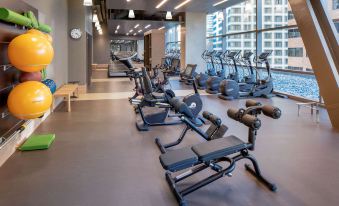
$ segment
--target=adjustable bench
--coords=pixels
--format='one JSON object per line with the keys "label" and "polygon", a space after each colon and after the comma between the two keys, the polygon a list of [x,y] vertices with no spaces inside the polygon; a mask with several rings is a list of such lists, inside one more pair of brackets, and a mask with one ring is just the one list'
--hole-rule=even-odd
{"label": "adjustable bench", "polygon": [[[249,150],[254,150],[257,131],[261,126],[261,121],[256,117],[261,113],[274,119],[280,118],[282,112],[278,108],[267,105],[263,106],[253,106],[246,109],[229,109],[227,113],[229,117],[249,127],[248,142],[245,142],[233,135],[201,143],[197,145],[176,150],[168,151],[159,157],[161,164],[166,171],[166,179],[169,185],[180,205],[187,205],[187,203],[183,197],[198,189],[225,176],[231,176],[236,166],[236,162],[243,159],[247,159],[251,161],[253,167],[248,164],[245,164],[245,169],[259,181],[272,191],[276,191],[277,187],[262,176],[259,166],[256,160],[249,152]],[[178,190],[178,183],[183,180],[199,172],[209,168],[216,173],[182,190]],[[190,169],[174,178],[171,173],[186,169]],[[222,162],[228,162],[227,166],[222,167],[219,163]]]}

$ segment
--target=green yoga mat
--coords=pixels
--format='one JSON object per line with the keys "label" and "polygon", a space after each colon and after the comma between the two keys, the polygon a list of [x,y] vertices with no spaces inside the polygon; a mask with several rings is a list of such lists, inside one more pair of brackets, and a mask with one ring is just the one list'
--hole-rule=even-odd
{"label": "green yoga mat", "polygon": [[47,33],[51,33],[52,29],[50,26],[42,23],[39,23],[39,27],[38,28],[39,30]]}
{"label": "green yoga mat", "polygon": [[55,134],[46,134],[44,135],[33,135],[27,139],[23,145],[19,148],[19,150],[24,151],[41,150],[48,149],[51,145],[53,142],[55,138]]}
{"label": "green yoga mat", "polygon": [[5,21],[8,22],[13,23],[24,26],[31,27],[32,21],[28,18],[22,15],[8,9],[4,8],[0,8],[0,19]]}

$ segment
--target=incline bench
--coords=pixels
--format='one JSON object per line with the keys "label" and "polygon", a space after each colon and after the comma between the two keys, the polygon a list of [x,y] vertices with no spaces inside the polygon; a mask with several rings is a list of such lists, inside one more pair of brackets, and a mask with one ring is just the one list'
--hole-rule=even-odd
{"label": "incline bench", "polygon": [[52,113],[54,109],[54,102],[56,97],[63,97],[67,102],[67,111],[70,112],[71,112],[71,98],[74,94],[74,96],[79,96],[79,88],[78,90],[79,85],[77,84],[66,84],[62,86],[53,94]]}
{"label": "incline bench", "polygon": [[[263,106],[255,106],[244,109],[229,109],[227,113],[229,117],[249,127],[248,142],[245,142],[233,135],[201,143],[197,145],[176,150],[167,151],[159,157],[162,166],[166,171],[166,179],[180,206],[186,206],[187,204],[184,197],[200,188],[225,176],[231,176],[236,166],[236,162],[243,159],[248,159],[252,163],[253,167],[246,163],[245,165],[246,170],[273,192],[277,190],[276,185],[272,183],[262,176],[259,166],[255,158],[250,153],[250,149],[252,152],[255,148],[255,143],[257,131],[261,126],[261,121],[256,116],[262,113],[274,119],[280,118],[281,114],[280,109],[269,105]],[[183,189],[179,189],[178,184],[181,181],[195,174],[209,168],[216,172],[212,175],[194,184]],[[185,169],[189,169],[189,170],[174,177],[172,175],[173,173]],[[220,166],[221,161],[229,164],[226,167]]]}

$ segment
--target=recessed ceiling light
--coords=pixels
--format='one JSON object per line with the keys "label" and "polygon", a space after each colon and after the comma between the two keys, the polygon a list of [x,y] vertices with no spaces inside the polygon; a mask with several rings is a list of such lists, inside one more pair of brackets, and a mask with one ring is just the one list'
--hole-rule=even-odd
{"label": "recessed ceiling light", "polygon": [[83,3],[84,6],[92,6],[93,4],[92,0],[84,0]]}
{"label": "recessed ceiling light", "polygon": [[164,4],[169,0],[164,0],[160,2],[156,7],[157,10],[159,8]]}
{"label": "recessed ceiling light", "polygon": [[167,11],[166,14],[166,19],[168,20],[172,20],[172,13],[169,11]]}
{"label": "recessed ceiling light", "polygon": [[134,28],[138,28],[139,26],[139,24],[137,24],[137,26],[136,24]]}
{"label": "recessed ceiling light", "polygon": [[161,30],[165,28],[165,26],[161,27],[157,30]]}
{"label": "recessed ceiling light", "polygon": [[132,0],[127,0],[127,2],[130,2]]}
{"label": "recessed ceiling light", "polygon": [[116,29],[117,31],[120,27],[120,26],[119,24]]}
{"label": "recessed ceiling light", "polygon": [[130,33],[126,33],[127,37],[129,34]]}
{"label": "recessed ceiling light", "polygon": [[138,33],[142,32],[142,30],[139,30]]}
{"label": "recessed ceiling light", "polygon": [[133,29],[132,29],[128,32],[131,33],[133,32]]}
{"label": "recessed ceiling light", "polygon": [[145,29],[149,28],[151,25],[150,24],[146,26],[145,25]]}
{"label": "recessed ceiling light", "polygon": [[214,6],[214,7],[219,5],[228,1],[229,0],[223,0],[218,2],[212,5]]}
{"label": "recessed ceiling light", "polygon": [[135,15],[133,10],[129,10],[129,12],[128,17],[131,18],[135,18]]}
{"label": "recessed ceiling light", "polygon": [[116,34],[119,32],[116,30],[115,33]]}
{"label": "recessed ceiling light", "polygon": [[180,8],[190,2],[192,0],[185,0],[185,1],[175,7],[176,10]]}

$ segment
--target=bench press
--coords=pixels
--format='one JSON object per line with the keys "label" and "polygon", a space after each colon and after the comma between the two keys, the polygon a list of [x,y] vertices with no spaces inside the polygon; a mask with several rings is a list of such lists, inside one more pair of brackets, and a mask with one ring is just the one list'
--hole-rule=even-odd
{"label": "bench press", "polygon": [[[161,163],[163,167],[167,171],[165,175],[168,183],[177,200],[181,206],[188,205],[184,198],[184,197],[200,188],[225,176],[232,176],[232,172],[234,171],[237,162],[243,159],[247,159],[251,161],[253,168],[249,164],[245,164],[246,170],[272,191],[276,191],[277,187],[263,176],[256,160],[250,153],[249,151],[254,151],[257,131],[261,126],[261,120],[256,116],[263,114],[274,119],[279,119],[281,115],[281,110],[275,107],[268,105],[263,106],[255,106],[244,109],[229,109],[227,113],[230,118],[243,124],[249,128],[248,138],[248,142],[245,142],[233,135],[198,144],[194,146],[166,152],[159,157]],[[212,169],[216,173],[197,183],[182,190],[178,189],[177,184],[181,181],[208,168]],[[173,178],[171,173],[191,168],[191,169]],[[218,163],[224,162],[228,163],[228,167],[224,168]]]}

